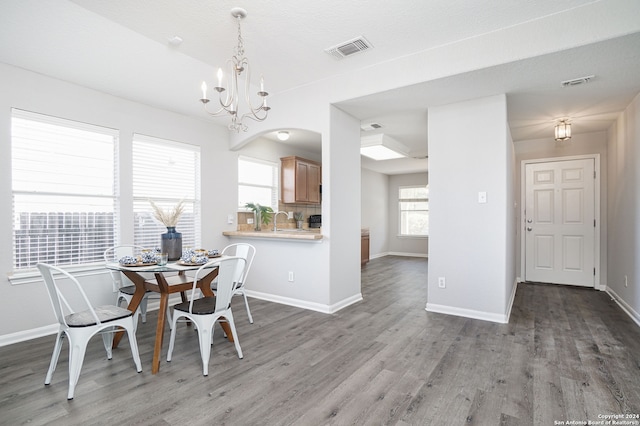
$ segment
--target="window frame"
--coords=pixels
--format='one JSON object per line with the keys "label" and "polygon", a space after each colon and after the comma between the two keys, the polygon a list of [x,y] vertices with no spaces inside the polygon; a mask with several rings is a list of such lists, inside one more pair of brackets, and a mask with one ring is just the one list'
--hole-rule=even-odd
{"label": "window frame", "polygon": [[[426,234],[409,234],[403,233],[402,213],[406,211],[425,211],[427,214],[427,218],[429,218],[429,191],[428,184],[422,184],[418,185],[402,185],[398,187],[398,231],[397,236],[400,238],[429,238],[429,228],[427,223],[427,230]],[[401,193],[403,189],[413,189],[415,188],[426,188],[427,194],[425,198],[402,198]],[[427,209],[402,209],[402,202],[427,202]]]}
{"label": "window frame", "polygon": [[[265,160],[239,155],[238,158],[238,186],[237,190],[238,196],[238,206],[237,208],[239,212],[249,212],[251,210],[242,205],[240,199],[240,186],[259,188],[271,188],[271,203],[270,207],[276,212],[278,209],[280,194],[280,167],[278,163],[271,161]],[[240,161],[257,164],[266,165],[272,167],[273,179],[272,185],[263,185],[245,182],[240,181]]]}
{"label": "window frame", "polygon": [[[25,281],[32,282],[40,275],[34,265],[21,268],[17,268],[19,259],[16,220],[16,198],[26,196],[25,203],[42,203],[41,206],[46,206],[47,222],[50,217],[56,204],[51,204],[51,198],[68,197],[79,201],[83,198],[106,201],[105,206],[110,205],[112,220],[104,229],[108,231],[105,240],[92,240],[92,233],[85,230],[93,228],[79,228],[84,231],[77,236],[87,244],[103,241],[111,244],[120,238],[119,194],[117,190],[118,168],[119,132],[111,128],[14,108],[11,108],[11,150],[12,238],[11,245],[12,265],[9,277],[12,284]],[[88,157],[98,161],[106,161],[112,183],[95,188],[96,192],[91,192],[90,188],[78,191],[53,190],[42,184],[43,190],[28,189],[29,183],[37,188],[44,178],[26,180],[27,189],[20,188],[20,180],[16,181],[16,167],[20,167],[20,161],[31,161],[27,156],[16,154],[21,148],[21,144],[15,139],[28,137],[28,127],[25,133],[15,132],[16,119],[34,122],[34,130],[38,131],[38,125],[51,125],[68,130],[61,142],[78,143],[72,139],[82,136],[73,132],[90,132],[96,135],[95,142],[104,144],[103,149],[110,153],[109,157]],[[103,266],[102,255],[100,251],[99,256],[93,253],[94,261],[73,263],[78,260],[73,255],[63,256],[55,255],[54,263],[68,270],[81,272],[96,269]],[[55,237],[53,244],[64,249],[71,243],[65,243],[64,235]],[[55,128],[50,128],[51,135],[35,141],[42,144],[49,140],[55,141]],[[52,167],[47,173],[59,174]],[[97,175],[100,182],[104,179],[104,175]],[[75,206],[82,207],[83,203],[77,202]],[[26,171],[35,170],[32,165]],[[72,211],[56,213],[70,213],[75,217]],[[87,164],[78,159],[78,164]],[[99,140],[107,137],[106,141]],[[39,256],[37,261],[41,261]]]}
{"label": "window frame", "polygon": [[[175,230],[183,234],[183,246],[199,247],[201,243],[202,225],[201,202],[201,146],[135,133],[132,138],[131,162],[132,166],[132,178],[131,182],[133,221],[133,243],[150,248],[160,247],[160,235],[166,231],[166,227],[153,218],[152,209],[149,200],[153,201],[160,207],[166,209],[172,209],[178,202],[183,201],[185,205],[185,210]],[[194,177],[189,177],[194,186],[187,191],[192,193],[190,197],[180,196],[153,196],[149,194],[143,195],[136,195],[136,147],[137,143],[150,145],[154,147],[153,151],[161,150],[163,146],[181,152],[184,156],[194,155],[193,162]],[[171,186],[171,190],[177,191],[183,183],[176,177],[165,182],[153,182],[162,187]],[[136,224],[138,216],[143,212],[148,213],[149,224],[146,229],[140,230]],[[152,233],[157,233],[157,243],[152,247],[146,243],[149,233],[149,227]],[[184,218],[191,213],[191,218]],[[143,237],[143,241],[138,240]]]}

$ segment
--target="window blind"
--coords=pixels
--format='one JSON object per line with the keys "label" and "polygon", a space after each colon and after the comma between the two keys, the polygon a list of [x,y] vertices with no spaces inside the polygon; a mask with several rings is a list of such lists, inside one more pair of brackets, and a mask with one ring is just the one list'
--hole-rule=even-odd
{"label": "window blind", "polygon": [[166,227],[154,218],[150,200],[166,211],[173,209],[179,201],[183,201],[184,210],[176,227],[177,231],[182,233],[183,247],[200,247],[201,224],[200,209],[200,147],[143,135],[135,134],[133,138],[133,183],[134,235],[134,244],[149,248],[160,247],[160,235],[166,231]]}
{"label": "window blind", "polygon": [[117,131],[111,129],[16,109],[12,109],[11,137],[13,230],[13,264],[16,271],[32,269],[39,262],[57,265],[76,265],[102,262],[104,249],[114,244],[117,237],[117,221],[115,183]]}

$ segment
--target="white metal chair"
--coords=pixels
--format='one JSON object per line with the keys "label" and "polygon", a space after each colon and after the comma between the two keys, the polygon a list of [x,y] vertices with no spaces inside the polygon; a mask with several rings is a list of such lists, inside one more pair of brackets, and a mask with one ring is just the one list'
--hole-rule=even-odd
{"label": "white metal chair", "polygon": [[[238,337],[231,308],[231,299],[236,285],[244,269],[245,259],[238,257],[226,257],[210,261],[198,269],[194,277],[190,300],[174,306],[173,321],[167,357],[167,362],[171,361],[175,340],[178,319],[185,318],[194,323],[198,331],[200,351],[203,365],[203,375],[207,376],[215,322],[226,320],[230,327],[238,356],[241,360],[243,356]],[[219,263],[218,283],[215,297],[205,297],[195,298],[201,294],[197,289],[198,277],[203,276],[205,269]]]}
{"label": "white metal chair", "polygon": [[[63,338],[67,336],[69,343],[69,386],[67,399],[73,399],[83,362],[88,342],[95,334],[102,333],[103,342],[106,350],[108,360],[112,358],[113,333],[118,331],[118,327],[124,328],[128,335],[132,356],[138,372],[142,371],[139,353],[135,334],[133,313],[127,309],[112,305],[93,307],[77,279],[67,272],[57,267],[41,263],[36,266],[42,275],[46,286],[59,327],[49,368],[45,380],[45,385],[50,385],[61,350]],[[54,272],[71,281],[71,286],[65,286],[64,292],[53,277]],[[74,305],[68,304],[70,299]]]}
{"label": "white metal chair", "polygon": [[[234,295],[242,295],[243,297],[250,323],[254,323],[249,306],[245,290],[245,282],[253,261],[256,251],[255,247],[253,245],[246,243],[236,243],[227,246],[223,249],[221,254],[226,255],[244,258],[246,262],[244,268],[234,291]],[[212,289],[216,292],[216,280],[212,284]]]}
{"label": "white metal chair", "polygon": [[[133,284],[127,286],[120,271],[113,270],[109,270],[114,285],[114,289],[118,289],[118,294],[116,300],[116,305],[119,306],[124,301],[128,305],[131,301],[136,288]],[[144,248],[136,245],[120,245],[106,249],[103,255],[105,262],[118,262],[123,256],[135,256],[141,253]],[[148,290],[143,297],[138,308],[134,323],[137,328],[137,318],[140,314],[143,323],[146,323],[147,305],[149,298],[159,298],[158,294]],[[171,319],[170,313],[167,309],[167,320],[170,325]]]}

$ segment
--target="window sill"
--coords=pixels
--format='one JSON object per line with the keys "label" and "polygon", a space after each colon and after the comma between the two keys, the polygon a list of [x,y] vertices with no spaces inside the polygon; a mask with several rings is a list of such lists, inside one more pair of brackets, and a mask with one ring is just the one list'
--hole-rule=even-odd
{"label": "window sill", "polygon": [[411,239],[428,239],[428,235],[402,235],[398,234],[397,237],[398,238]]}
{"label": "window sill", "polygon": [[[8,273],[7,277],[11,284],[12,285],[21,285],[42,282],[43,280],[41,275],[36,268],[14,273]],[[109,273],[105,268],[104,264],[92,264],[90,265],[79,265],[63,268],[65,271],[69,272],[76,277],[91,276],[105,273]]]}

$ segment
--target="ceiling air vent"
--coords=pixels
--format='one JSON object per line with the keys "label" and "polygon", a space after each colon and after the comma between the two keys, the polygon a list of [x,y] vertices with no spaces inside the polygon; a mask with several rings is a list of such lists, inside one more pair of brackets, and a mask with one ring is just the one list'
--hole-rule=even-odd
{"label": "ceiling air vent", "polygon": [[344,58],[372,48],[372,45],[362,36],[353,39],[335,46],[325,49],[325,52],[337,59],[342,59]]}
{"label": "ceiling air vent", "polygon": [[579,85],[587,83],[595,77],[595,75],[591,75],[587,76],[564,81],[561,82],[562,87],[567,87]]}
{"label": "ceiling air vent", "polygon": [[378,123],[362,123],[361,126],[361,130],[364,131],[371,131],[376,130],[382,128],[382,125]]}

